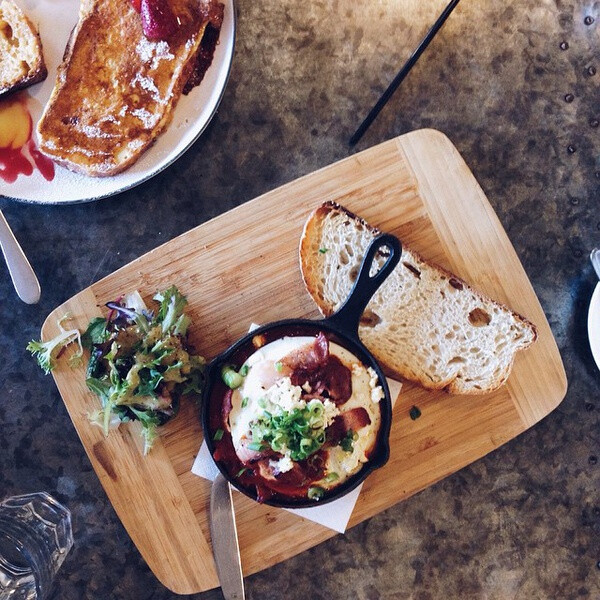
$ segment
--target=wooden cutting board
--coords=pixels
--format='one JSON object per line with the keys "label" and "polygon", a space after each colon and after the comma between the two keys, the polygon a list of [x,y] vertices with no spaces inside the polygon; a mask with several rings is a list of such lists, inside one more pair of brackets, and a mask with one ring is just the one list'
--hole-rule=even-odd
{"label": "wooden cutting board", "polygon": [[[200,226],[146,254],[68,300],[49,315],[41,331],[45,340],[59,332],[55,320],[70,311],[75,325],[84,330],[91,318],[102,314],[100,306],[127,291],[138,289],[147,301],[157,291],[175,283],[188,297],[193,326],[190,332],[194,346],[209,359],[246,332],[250,322],[264,323],[286,317],[318,317],[318,312],[302,284],[298,262],[298,245],[304,222],[312,210],[325,200],[335,200],[382,230],[393,233],[424,256],[435,261],[532,320],[538,326],[539,340],[528,351],[519,353],[508,383],[496,392],[481,396],[451,396],[406,384],[394,408],[390,462],[367,479],[349,524],[361,522],[487,454],[539,421],[559,404],[566,392],[567,383],[559,352],[540,304],[510,242],[479,185],[450,141],[436,130],[421,130],[393,139],[270,192]],[[196,408],[186,402],[178,416],[164,428],[150,455],[143,457],[136,423],[122,426],[105,439],[100,428],[89,425],[86,414],[98,408],[98,400],[85,388],[83,368],[71,370],[63,359],[53,375],[78,434],[112,504],[147,563],[162,583],[178,594],[194,593],[219,586],[210,546],[208,515],[210,484],[189,471],[203,439]],[[276,564],[334,535],[332,531],[282,510],[260,505],[239,494],[234,494],[243,568],[246,575]],[[408,417],[411,406],[418,405],[423,415],[415,422]]]}

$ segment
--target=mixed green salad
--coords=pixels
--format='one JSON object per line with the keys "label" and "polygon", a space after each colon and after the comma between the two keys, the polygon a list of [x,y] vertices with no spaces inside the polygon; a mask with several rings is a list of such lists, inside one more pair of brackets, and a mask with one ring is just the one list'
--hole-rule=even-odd
{"label": "mixed green salad", "polygon": [[67,344],[77,341],[80,348],[71,358],[71,362],[81,359],[82,347],[90,351],[85,384],[101,399],[101,408],[90,415],[90,420],[103,428],[105,435],[120,423],[135,420],[140,422],[144,439],[144,453],[148,452],[156,436],[157,427],[164,424],[177,413],[181,396],[190,394],[199,396],[203,385],[205,361],[202,357],[193,353],[187,342],[187,331],[191,320],[184,311],[187,301],[174,285],[155,295],[154,300],[158,303],[155,310],[148,310],[138,292],[134,292],[106,305],[109,310],[109,316],[94,318],[81,336],[77,330],[65,330],[59,322],[61,333],[48,342],[30,342],[27,348],[36,356],[39,364],[47,373],[54,368],[56,360]]}

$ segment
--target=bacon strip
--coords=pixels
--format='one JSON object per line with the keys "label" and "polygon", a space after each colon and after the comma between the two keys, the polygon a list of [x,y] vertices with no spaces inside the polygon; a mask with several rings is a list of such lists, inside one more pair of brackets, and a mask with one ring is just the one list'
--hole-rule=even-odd
{"label": "bacon strip", "polygon": [[283,365],[288,367],[294,372],[299,372],[306,371],[308,372],[317,370],[325,365],[329,357],[329,343],[324,334],[320,332],[312,343],[307,344],[293,351],[287,355],[280,361]]}
{"label": "bacon strip", "polygon": [[291,370],[290,378],[293,385],[304,386],[307,382],[310,387],[310,394],[328,398],[337,405],[343,404],[352,396],[351,372],[338,358],[329,353],[329,343],[325,335],[321,331],[313,342],[295,350],[281,360],[284,367]]}
{"label": "bacon strip", "polygon": [[228,389],[224,396],[221,409],[221,414],[222,422],[224,426],[225,430],[230,431],[229,418],[232,408],[232,400],[233,390]]}
{"label": "bacon strip", "polygon": [[342,418],[346,431],[353,430],[351,431],[356,431],[372,423],[367,410],[363,407],[358,407],[338,415]]}
{"label": "bacon strip", "polygon": [[338,415],[327,429],[327,442],[333,446],[339,444],[349,430],[355,432],[371,423],[371,420],[368,413],[364,407],[358,407]]}

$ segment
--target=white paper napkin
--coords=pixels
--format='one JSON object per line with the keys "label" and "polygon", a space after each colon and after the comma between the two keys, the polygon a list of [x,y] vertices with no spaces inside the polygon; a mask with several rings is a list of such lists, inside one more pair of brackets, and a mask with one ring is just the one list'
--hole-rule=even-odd
{"label": "white paper napkin", "polygon": [[[361,490],[362,484],[336,501],[319,506],[301,509],[284,509],[329,528],[340,533],[344,533]],[[213,481],[219,472],[219,471],[204,441],[201,447],[192,467],[192,473],[203,478]],[[395,380],[387,378],[393,407],[401,390],[402,384]],[[256,325],[252,324],[249,331],[256,329]]]}

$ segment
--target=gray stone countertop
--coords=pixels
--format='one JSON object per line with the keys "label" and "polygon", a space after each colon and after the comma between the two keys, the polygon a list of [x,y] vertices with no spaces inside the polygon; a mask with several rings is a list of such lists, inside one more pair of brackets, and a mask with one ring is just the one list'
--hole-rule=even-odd
{"label": "gray stone countertop", "polygon": [[[588,0],[463,1],[357,147],[348,147],[349,137],[443,7],[443,0],[373,0],[296,2],[288,0],[239,1],[238,37],[233,69],[220,109],[204,135],[172,166],[141,186],[105,200],[74,206],[38,206],[0,199],[0,205],[40,277],[43,292],[40,304],[28,307],[17,299],[4,266],[0,266],[0,497],[42,489],[52,492],[72,509],[76,543],[57,579],[53,600],[106,599],[162,600],[176,597],[156,580],[124,530],[91,467],[52,380],[44,376],[25,351],[26,342],[36,337],[47,314],[73,294],[165,241],[264,192],[394,136],[423,127],[438,128],[452,140],[478,179],[515,247],[544,308],[561,352],[569,381],[569,392],[557,409],[530,430],[470,466],[331,540],[246,580],[248,599],[523,599],[600,598],[600,375],[589,350],[586,326],[588,305],[597,282],[587,256],[600,242],[600,38],[600,1]],[[208,600],[222,597],[218,589],[193,597]]]}

